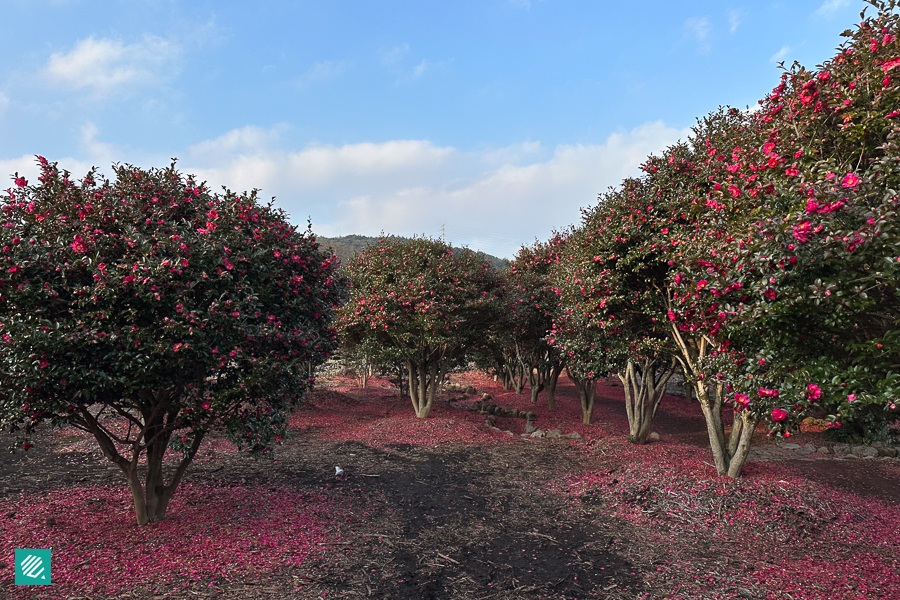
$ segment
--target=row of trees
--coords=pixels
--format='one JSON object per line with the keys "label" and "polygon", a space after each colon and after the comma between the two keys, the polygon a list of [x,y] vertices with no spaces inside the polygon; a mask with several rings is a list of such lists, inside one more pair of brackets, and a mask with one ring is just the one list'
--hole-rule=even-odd
{"label": "row of trees", "polygon": [[596,381],[614,372],[623,381],[632,442],[644,443],[669,377],[680,370],[700,401],[718,473],[738,477],[758,423],[765,422],[771,434],[787,436],[810,410],[820,410],[834,426],[870,431],[895,414],[900,382],[900,238],[896,227],[900,166],[897,138],[900,133],[900,46],[896,2],[873,2],[878,14],[862,21],[832,59],[812,71],[794,63],[755,110],[721,109],[699,120],[690,137],[646,161],[640,175],[601,195],[596,206],[583,211],[581,223],[521,251],[505,273],[494,272],[474,255],[455,256],[441,242],[380,243],[348,267],[352,301],[341,311],[340,324],[349,348],[361,345],[403,361],[419,390],[410,392],[419,417],[427,416],[434,387],[451,360],[473,357],[520,390],[527,379],[534,399],[545,386],[551,398],[556,379],[565,367],[580,392],[585,424],[590,420]]}
{"label": "row of trees", "polygon": [[[312,235],[290,226],[284,214],[250,194],[216,193],[171,167],[148,171],[121,164],[110,181],[92,171],[80,181],[39,156],[41,175],[34,184],[19,176],[0,198],[0,426],[20,434],[24,449],[40,423],[81,428],[95,437],[104,455],[122,470],[134,498],[138,524],[158,521],[206,434],[223,427],[239,446],[263,454],[282,438],[288,413],[311,383],[311,373],[336,347],[339,328],[345,351],[369,362],[404,365],[416,416],[428,417],[437,387],[447,370],[473,359],[521,391],[528,381],[534,402],[545,388],[552,410],[555,385],[564,368],[579,389],[585,424],[590,421],[597,380],[614,372],[623,381],[632,442],[644,442],[669,376],[680,369],[700,400],[718,473],[738,477],[758,422],[765,421],[771,434],[788,435],[810,408],[823,410],[834,425],[869,429],[895,414],[900,364],[900,239],[897,231],[900,46],[896,0],[872,2],[878,14],[861,22],[832,60],[812,71],[795,64],[754,112],[725,108],[700,120],[689,139],[646,161],[642,174],[605,193],[576,226],[523,250],[502,274],[479,255],[425,239],[381,241],[340,272]],[[166,479],[163,457],[173,449],[182,459]]]}

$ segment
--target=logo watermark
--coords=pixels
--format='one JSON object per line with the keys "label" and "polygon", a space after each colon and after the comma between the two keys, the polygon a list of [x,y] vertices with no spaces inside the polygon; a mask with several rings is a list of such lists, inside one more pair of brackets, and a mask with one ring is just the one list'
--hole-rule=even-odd
{"label": "logo watermark", "polygon": [[15,585],[51,585],[51,549],[15,549]]}

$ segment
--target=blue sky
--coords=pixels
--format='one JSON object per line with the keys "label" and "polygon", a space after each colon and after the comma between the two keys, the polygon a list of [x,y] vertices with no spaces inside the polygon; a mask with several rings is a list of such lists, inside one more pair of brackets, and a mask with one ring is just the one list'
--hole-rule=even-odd
{"label": "blue sky", "polygon": [[597,194],[634,173],[645,157],[686,136],[695,119],[722,105],[751,106],[779,81],[778,61],[797,61],[811,68],[832,56],[843,31],[857,22],[864,2],[853,0],[789,0],[778,2],[679,1],[611,2],[573,0],[325,1],[37,0],[0,0],[0,18],[5,25],[0,41],[0,174],[35,174],[34,154],[42,154],[81,177],[94,164],[107,173],[112,162],[127,162],[144,167],[163,166],[176,156],[182,170],[235,190],[258,188],[303,225],[309,216],[320,235],[397,233],[439,236],[443,228],[448,241],[502,256],[579,220],[579,208],[595,203]]}

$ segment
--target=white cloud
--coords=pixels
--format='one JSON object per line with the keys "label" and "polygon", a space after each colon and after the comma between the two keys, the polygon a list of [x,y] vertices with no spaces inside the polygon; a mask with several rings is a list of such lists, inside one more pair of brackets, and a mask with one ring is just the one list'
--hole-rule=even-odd
{"label": "white cloud", "polygon": [[825,0],[821,6],[814,12],[815,15],[827,18],[837,13],[842,8],[851,5],[851,0]]}
{"label": "white cloud", "polygon": [[337,61],[326,60],[318,62],[308,69],[301,77],[299,82],[301,85],[311,83],[325,81],[337,78],[344,74],[348,70],[350,69],[351,65],[348,61]]}
{"label": "white cloud", "polygon": [[180,46],[175,42],[151,35],[145,35],[141,41],[131,44],[125,44],[121,40],[88,38],[77,42],[74,48],[67,53],[55,53],[51,55],[44,70],[46,77],[57,85],[73,89],[89,89],[99,96],[104,96],[120,90],[133,90],[137,87],[157,85],[170,77],[176,69],[176,62],[181,53]]}
{"label": "white cloud", "polygon": [[783,61],[792,49],[790,46],[785,45],[769,58],[770,62],[776,63]]}
{"label": "white cloud", "polygon": [[729,29],[729,33],[735,33],[742,22],[742,18],[741,14],[737,11],[730,11],[728,15]]}
{"label": "white cloud", "polygon": [[2,92],[0,92],[0,118],[2,118],[9,105],[9,98]]}
{"label": "white cloud", "polygon": [[692,17],[686,20],[684,24],[684,31],[686,36],[694,40],[699,44],[701,51],[706,52],[710,50],[710,46],[708,41],[709,35],[713,29],[709,17],[705,17]]}
{"label": "white cloud", "polygon": [[88,122],[82,127],[80,144],[82,152],[88,157],[92,164],[99,165],[107,165],[112,163],[120,153],[115,145],[97,140],[99,129],[92,123]]}
{"label": "white cloud", "polygon": [[388,66],[392,66],[397,64],[404,59],[411,49],[408,43],[405,43],[382,53],[382,63]]}
{"label": "white cloud", "polygon": [[[31,183],[35,182],[40,174],[40,168],[35,155],[24,155],[18,158],[0,159],[0,188],[5,189],[11,185],[13,173],[17,173]],[[57,161],[60,170],[69,170],[74,180],[80,180],[89,172],[92,166],[90,162],[72,158],[64,158]],[[50,157],[46,157],[52,161],[56,160]]]}
{"label": "white cloud", "polygon": [[450,241],[511,258],[520,244],[548,238],[553,228],[563,228],[579,220],[579,207],[593,205],[598,194],[638,171],[638,166],[651,154],[688,135],[688,130],[676,130],[658,122],[611,135],[603,144],[560,145],[543,156],[544,151],[537,141],[496,149],[468,151],[438,146],[422,139],[341,145],[315,145],[294,152],[279,150],[280,133],[248,127],[192,147],[181,168],[209,181],[214,190],[223,184],[236,191],[261,188],[264,199],[274,195],[297,224],[311,214],[315,232],[326,235],[397,233],[439,235],[444,225]]}

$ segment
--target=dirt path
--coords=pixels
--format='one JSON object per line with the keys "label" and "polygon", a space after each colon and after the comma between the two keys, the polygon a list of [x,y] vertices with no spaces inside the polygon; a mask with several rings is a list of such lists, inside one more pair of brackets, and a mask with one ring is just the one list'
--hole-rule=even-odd
{"label": "dirt path", "polygon": [[[406,405],[371,389],[369,399],[322,390],[310,402],[333,401],[325,410],[314,409],[278,452],[278,462],[253,461],[234,452],[215,452],[191,466],[185,483],[264,490],[287,489],[298,498],[322,496],[332,508],[326,540],[306,563],[261,576],[252,572],[230,580],[184,579],[177,584],[132,586],[123,597],[260,599],[343,597],[442,600],[709,597],[764,598],[766,589],[753,582],[733,583],[738,575],[769,568],[770,558],[735,563],[730,549],[742,539],[738,530],[683,526],[684,520],[704,517],[699,503],[680,515],[665,516],[667,497],[658,492],[673,479],[637,481],[635,473],[620,475],[634,461],[663,466],[697,454],[704,430],[702,421],[683,407],[665,408],[658,418],[663,441],[640,449],[597,428],[615,426],[621,407],[614,389],[598,400],[597,426],[582,440],[526,440],[489,431],[482,418],[445,404],[427,423],[407,421]],[[98,457],[88,441],[47,431],[38,436],[31,451],[0,457],[0,519],[17,519],[16,499],[61,489],[106,485],[125,488],[121,474]],[[750,473],[770,465],[822,485],[892,503],[900,503],[895,462],[801,458],[762,439],[759,446],[766,461],[750,467]],[[786,539],[829,527],[829,519],[787,512],[775,530]],[[411,424],[432,432],[455,426],[453,442],[423,435],[418,443],[385,442],[372,439],[376,432],[409,430]],[[11,586],[12,575],[0,561],[0,593],[37,599],[38,593]],[[601,479],[578,494],[567,493],[566,484],[589,472],[601,472]],[[704,487],[709,477],[681,474],[673,481]],[[336,440],[329,417],[356,429]],[[714,573],[709,594],[697,592],[705,574]],[[562,385],[561,402],[574,404],[574,392]],[[639,519],[613,517],[623,508]],[[699,494],[694,501],[701,502],[722,501]],[[103,597],[76,591],[69,597]],[[334,466],[341,466],[345,474],[335,478]],[[733,494],[756,492],[738,486]],[[11,440],[0,434],[0,446]],[[653,520],[641,524],[644,512]],[[504,427],[522,426],[510,420]]]}

